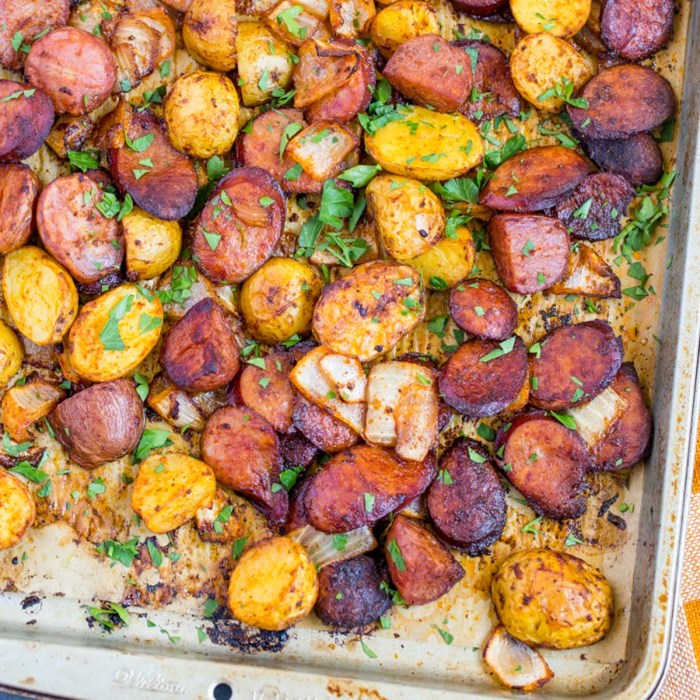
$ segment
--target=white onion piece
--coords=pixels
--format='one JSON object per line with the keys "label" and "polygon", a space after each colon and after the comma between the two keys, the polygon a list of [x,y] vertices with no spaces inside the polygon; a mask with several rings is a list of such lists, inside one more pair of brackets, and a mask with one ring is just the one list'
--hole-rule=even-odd
{"label": "white onion piece", "polygon": [[353,558],[376,548],[377,542],[370,529],[366,526],[341,534],[336,535],[323,533],[307,525],[291,532],[288,536],[306,549],[317,570],[329,564]]}
{"label": "white onion piece", "polygon": [[170,384],[162,376],[155,379],[151,385],[147,401],[148,405],[162,418],[175,427],[180,429],[186,426],[194,431],[201,432],[204,427],[204,417],[190,396],[185,392]]}
{"label": "white onion piece", "polygon": [[620,418],[627,408],[628,404],[627,400],[615,392],[613,388],[609,387],[591,401],[580,406],[569,409],[568,412],[574,420],[578,431],[588,445],[592,447],[601,442],[612,424]]}
{"label": "white onion piece", "polygon": [[328,353],[319,359],[319,367],[324,376],[334,385],[337,395],[346,403],[360,403],[365,401],[367,379],[362,366],[358,359],[332,353]]}

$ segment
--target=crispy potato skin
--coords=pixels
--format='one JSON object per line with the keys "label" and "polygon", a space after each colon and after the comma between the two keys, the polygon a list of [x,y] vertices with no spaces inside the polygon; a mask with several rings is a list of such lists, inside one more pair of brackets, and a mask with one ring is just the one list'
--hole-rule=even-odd
{"label": "crispy potato skin", "polygon": [[359,435],[351,428],[334,417],[328,412],[312,403],[302,396],[298,394],[293,412],[293,422],[296,429],[316,447],[326,453],[331,454],[346,450],[359,442]]}
{"label": "crispy potato skin", "polygon": [[212,470],[204,463],[183,453],[172,452],[167,454],[152,454],[141,463],[134,485],[131,500],[132,509],[143,519],[144,523],[153,533],[164,533],[172,531],[194,518],[200,508],[207,507],[212,504],[216,491],[216,481]]}
{"label": "crispy potato skin", "polygon": [[228,72],[236,67],[236,40],[237,28],[235,0],[192,0],[185,16],[182,29],[183,40],[188,51],[199,62],[217,71]]}
{"label": "crispy potato skin", "polygon": [[242,286],[240,298],[241,311],[247,327],[255,339],[271,344],[286,340],[294,335],[306,335],[310,330],[314,307],[321,294],[323,283],[320,275],[314,268],[307,264],[292,258],[273,257],[247,279]]}
{"label": "crispy potato skin", "polygon": [[649,57],[665,46],[669,39],[673,28],[674,6],[673,0],[603,0],[600,17],[601,37],[607,48],[626,60],[638,61]]}
{"label": "crispy potato skin", "polygon": [[78,312],[78,294],[74,283],[68,272],[52,258],[41,250],[33,246],[25,246],[7,254],[4,259],[2,281],[3,296],[10,315],[19,332],[37,345],[50,345],[61,341],[75,319]]}
{"label": "crispy potato skin", "polygon": [[529,34],[534,34],[545,31],[559,37],[573,37],[586,23],[591,11],[591,0],[511,0],[510,6],[515,20],[522,29]]}
{"label": "crispy potato skin", "polygon": [[9,381],[20,369],[24,358],[24,350],[22,345],[13,330],[4,322],[0,320],[0,388],[6,386]]}
{"label": "crispy potato skin", "polygon": [[588,102],[588,109],[583,109],[568,105],[567,109],[576,130],[588,139],[623,139],[638,133],[648,131],[658,126],[673,116],[676,106],[675,96],[669,81],[651,68],[634,64],[622,64],[603,70],[590,80],[580,92],[580,96]]}
{"label": "crispy potato skin", "polygon": [[[9,80],[0,80],[0,99],[3,107],[0,113],[0,163],[23,160],[34,154],[40,147],[50,131],[55,117],[53,105],[50,98],[44,91],[29,85]],[[24,91],[35,90],[29,97],[24,96]],[[19,92],[23,93],[20,97],[7,99]]]}
{"label": "crispy potato skin", "polygon": [[58,441],[62,444],[72,461],[87,469],[91,469],[119,458],[135,449],[145,426],[145,419],[142,402],[136,392],[132,381],[126,378],[94,385],[77,393],[60,403],[49,415],[49,420]]}
{"label": "crispy potato skin", "polygon": [[513,334],[518,323],[518,312],[517,305],[504,289],[488,280],[477,278],[471,278],[466,280],[457,288],[452,289],[450,297],[450,313],[458,326],[470,334],[484,339],[501,341],[505,340]]}
{"label": "crispy potato skin", "polygon": [[293,625],[311,612],[318,594],[318,580],[315,568],[304,548],[286,537],[273,537],[255,543],[242,554],[231,575],[228,592],[228,607],[232,614],[244,623],[268,630],[283,630]]}
{"label": "crispy potato skin", "polygon": [[28,489],[22,481],[4,469],[0,469],[0,502],[3,506],[0,510],[0,551],[11,548],[19,542],[34,522],[36,515],[36,510],[34,500]]}
{"label": "crispy potato skin", "polygon": [[659,180],[663,173],[664,166],[662,153],[658,144],[651,134],[645,132],[633,135],[625,139],[588,139],[582,143],[588,155],[602,170],[623,176],[634,188],[644,184],[654,184]]}
{"label": "crispy potato skin", "polygon": [[157,218],[137,207],[122,219],[122,229],[125,242],[127,277],[133,280],[151,279],[167,271],[177,260],[181,252],[182,232],[180,224],[176,221],[167,221]]}
{"label": "crispy potato skin", "polygon": [[411,518],[399,514],[394,519],[386,534],[386,541],[384,549],[391,579],[404,600],[408,605],[423,605],[439,599],[455,586],[465,575],[464,569],[454,558],[447,548],[427,529]]}
{"label": "crispy potato skin", "polygon": [[456,238],[443,238],[425,253],[419,256],[404,262],[412,267],[422,274],[423,279],[430,283],[431,278],[438,277],[444,280],[451,287],[469,275],[473,268],[476,254],[475,245],[471,231],[467,226],[461,226],[456,229]]}
{"label": "crispy potato skin", "polygon": [[[423,318],[425,314],[423,293],[420,288],[418,273],[409,266],[385,262],[374,262],[358,266],[345,276],[326,286],[314,311],[313,330],[320,342],[334,352],[354,356],[363,363],[387,352]],[[396,280],[411,279],[411,285],[396,284]],[[408,314],[402,315],[402,310],[409,310]],[[380,295],[376,299],[373,291]]]}
{"label": "crispy potato skin", "polygon": [[49,414],[56,405],[64,396],[64,392],[54,383],[43,380],[38,377],[33,377],[24,385],[13,385],[3,396],[0,408],[2,412],[4,428],[15,442],[20,443],[30,439],[29,428],[35,423]]}
{"label": "crispy potato skin", "polygon": [[404,43],[410,39],[425,34],[436,34],[440,31],[437,15],[434,9],[425,2],[417,0],[398,0],[380,11],[373,21],[370,32],[373,42],[387,59]]}
{"label": "crispy potato skin", "polygon": [[492,581],[491,592],[497,615],[511,636],[530,645],[558,649],[570,649],[593,644],[604,637],[612,623],[613,603],[612,589],[602,573],[582,560],[566,553],[543,549],[532,549],[514,553],[503,562]]}
{"label": "crispy potato skin", "polygon": [[560,410],[588,402],[609,386],[620,370],[624,353],[622,341],[606,321],[597,320],[560,327],[550,332],[539,340],[541,351],[530,355],[530,375],[538,377],[538,387],[531,392],[530,400],[536,406],[549,410]]}
{"label": "crispy potato skin", "polygon": [[160,363],[170,379],[177,386],[191,392],[210,391],[223,386],[233,379],[239,368],[238,348],[222,307],[212,299],[203,299],[190,309],[182,320],[169,330],[165,337],[160,353]]}
{"label": "crispy potato skin", "polygon": [[27,165],[21,164],[0,165],[0,254],[5,254],[22,246],[28,241],[35,227],[35,210],[36,202],[40,189],[40,182],[37,176]]}
{"label": "crispy potato skin", "polygon": [[56,112],[60,114],[80,115],[89,113],[102,105],[109,96],[116,81],[117,71],[115,59],[104,41],[82,30],[71,27],[62,27],[50,32],[33,43],[26,60],[25,71],[29,83],[45,91],[53,101]]}

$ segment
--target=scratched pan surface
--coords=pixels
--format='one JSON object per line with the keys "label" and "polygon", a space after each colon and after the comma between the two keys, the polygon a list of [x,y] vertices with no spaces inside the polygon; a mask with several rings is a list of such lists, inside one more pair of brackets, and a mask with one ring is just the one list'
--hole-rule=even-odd
{"label": "scratched pan surface", "polygon": [[[569,531],[586,543],[567,549],[600,567],[613,585],[616,598],[614,626],[603,642],[581,650],[544,652],[556,678],[540,692],[547,697],[643,698],[652,694],[667,663],[672,613],[678,595],[681,540],[698,412],[696,382],[700,285],[700,204],[700,160],[696,151],[700,82],[691,80],[700,70],[700,10],[679,3],[673,43],[656,57],[656,68],[670,79],[681,101],[675,142],[663,144],[667,168],[678,170],[670,220],[639,258],[650,275],[655,293],[636,303],[627,298],[599,302],[599,311],[587,310],[581,299],[539,295],[520,301],[521,333],[528,342],[560,323],[606,317],[624,337],[627,359],[634,360],[655,416],[654,450],[648,462],[621,476],[596,476],[586,516],[569,526],[541,522],[534,533],[520,531],[535,515],[510,493],[507,531],[488,557],[461,559],[468,574],[450,594],[431,606],[393,609],[391,629],[375,631],[363,639],[378,658],[370,659],[362,650],[359,637],[328,633],[313,617],[287,633],[263,633],[243,628],[216,611],[213,619],[204,619],[204,604],[210,597],[222,601],[231,559],[227,548],[201,542],[193,527],[182,527],[172,539],[157,537],[161,551],[181,554],[176,562],[167,557],[159,571],[152,566],[143,541],[150,533],[130,521],[129,487],[121,478],[132,470],[125,459],[92,472],[108,485],[105,494],[91,500],[86,496],[88,475],[75,467],[67,477],[54,474],[69,465],[57,444],[44,434],[35,443],[52,454],[44,470],[53,475],[53,493],[40,507],[38,524],[15,549],[0,554],[0,683],[44,696],[150,698],[162,693],[207,699],[218,681],[230,684],[234,698],[278,699],[333,698],[412,700],[420,698],[510,697],[485,673],[479,652],[495,620],[487,590],[495,565],[513,550],[542,545],[561,549]],[[513,46],[513,27],[486,24],[455,16],[443,1],[436,2],[445,37],[477,27],[507,51]],[[130,605],[130,624],[109,634],[88,620],[87,606],[114,600]],[[140,537],[139,555],[130,569],[106,560],[94,548],[105,539],[125,540]],[[441,352],[438,340],[423,328],[404,341],[400,349]],[[44,150],[29,162],[46,182],[58,175],[60,164]],[[251,507],[246,526],[252,540],[266,533]],[[194,62],[181,50],[174,61],[176,75],[191,68]],[[532,143],[538,138],[536,114],[522,128]],[[430,316],[444,312],[445,297],[438,294],[430,301]],[[615,269],[625,287],[636,286],[624,263]],[[476,261],[485,276],[494,276],[487,254]],[[174,446],[197,452],[198,447],[173,434]],[[610,263],[616,256],[609,244],[595,244]],[[449,630],[455,641],[447,646],[435,626]],[[599,517],[601,504],[615,498],[607,513]],[[474,425],[459,426],[472,433]]]}

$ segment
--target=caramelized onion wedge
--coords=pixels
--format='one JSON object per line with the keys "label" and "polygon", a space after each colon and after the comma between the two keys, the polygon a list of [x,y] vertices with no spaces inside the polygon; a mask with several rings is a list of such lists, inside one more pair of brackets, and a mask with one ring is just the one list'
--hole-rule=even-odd
{"label": "caramelized onion wedge", "polygon": [[540,653],[536,650],[509,635],[503,625],[498,625],[493,631],[486,644],[483,651],[483,658],[486,665],[503,685],[514,690],[531,691],[543,686],[553,678],[553,673]]}
{"label": "caramelized onion wedge", "polygon": [[568,412],[576,423],[576,428],[588,446],[592,448],[604,439],[605,435],[614,422],[618,420],[627,408],[627,401],[614,390],[611,385],[591,401],[579,406],[570,408]]}
{"label": "caramelized onion wedge", "polygon": [[4,427],[15,442],[21,443],[29,438],[28,430],[33,423],[48,415],[64,396],[64,392],[57,386],[41,379],[21,385],[16,384],[5,393],[0,406]]}
{"label": "caramelized onion wedge", "polygon": [[306,525],[289,533],[289,537],[305,548],[317,571],[327,565],[353,558],[376,548],[377,542],[368,526],[363,526],[342,535],[342,549],[337,535],[323,533],[315,529],[310,525]]}
{"label": "caramelized onion wedge", "polygon": [[147,405],[162,418],[178,429],[188,428],[200,433],[204,427],[204,418],[198,407],[187,393],[171,384],[164,375],[159,375],[151,382],[147,399]]}

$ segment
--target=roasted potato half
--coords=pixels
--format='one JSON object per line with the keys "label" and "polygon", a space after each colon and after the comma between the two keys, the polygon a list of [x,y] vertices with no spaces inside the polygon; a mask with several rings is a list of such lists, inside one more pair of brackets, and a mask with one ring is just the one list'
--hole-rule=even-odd
{"label": "roasted potato half", "polygon": [[220,72],[229,72],[236,67],[236,35],[237,29],[236,0],[193,0],[185,16],[182,28],[182,35],[185,46],[191,55],[200,63]]}
{"label": "roasted potato half", "polygon": [[513,16],[519,27],[529,34],[547,32],[560,37],[570,37],[576,34],[586,23],[591,12],[592,0],[510,0],[510,6]]}
{"label": "roasted potato half", "polygon": [[466,226],[456,228],[455,237],[445,237],[423,254],[404,262],[418,271],[429,286],[441,285],[437,280],[443,280],[450,288],[469,275],[474,265],[476,250],[471,230]]}
{"label": "roasted potato half", "polygon": [[182,239],[182,231],[180,225],[177,221],[167,221],[157,218],[138,208],[134,208],[122,221],[126,252],[126,263],[128,279],[150,279],[162,274],[172,266],[180,255]]}
{"label": "roasted potato half", "polygon": [[134,285],[124,284],[102,295],[83,306],[69,333],[68,348],[70,363],[78,374],[89,381],[104,382],[124,376],[132,372],[146,357],[155,346],[161,335],[163,320],[163,309],[158,297],[143,292]]}
{"label": "roasted potato half", "polygon": [[398,0],[380,11],[373,20],[370,31],[371,38],[384,57],[389,58],[401,44],[414,37],[425,34],[440,34],[440,29],[436,11],[427,3],[417,0]]}
{"label": "roasted potato half", "polygon": [[22,481],[4,469],[0,469],[0,507],[0,551],[15,546],[22,538],[34,521],[36,514],[35,504],[31,494]]}
{"label": "roasted potato half", "polygon": [[0,407],[4,427],[14,441],[20,443],[29,439],[29,429],[35,422],[48,415],[65,393],[55,384],[38,378],[34,381],[30,381],[21,385],[16,384],[7,391],[3,397]]}
{"label": "roasted potato half", "polygon": [[173,452],[166,454],[153,454],[141,463],[134,485],[131,501],[132,509],[141,516],[145,524],[153,533],[168,533],[196,517],[198,509],[211,507],[217,488],[214,473],[205,463],[182,453]]}
{"label": "roasted potato half", "polygon": [[22,364],[24,357],[24,350],[21,343],[12,329],[4,322],[0,320],[0,388],[4,387],[19,370]]}
{"label": "roasted potato half", "polygon": [[78,310],[78,293],[72,278],[64,268],[42,250],[33,246],[25,246],[6,255],[3,264],[2,291],[9,313],[19,332],[37,345],[49,345],[61,341],[76,317]]}
{"label": "roasted potato half", "polygon": [[318,596],[318,581],[315,568],[305,549],[299,544],[286,537],[273,537],[258,542],[243,553],[231,575],[228,592],[228,606],[232,614],[244,623],[267,630],[276,631],[288,628],[310,613]]}

